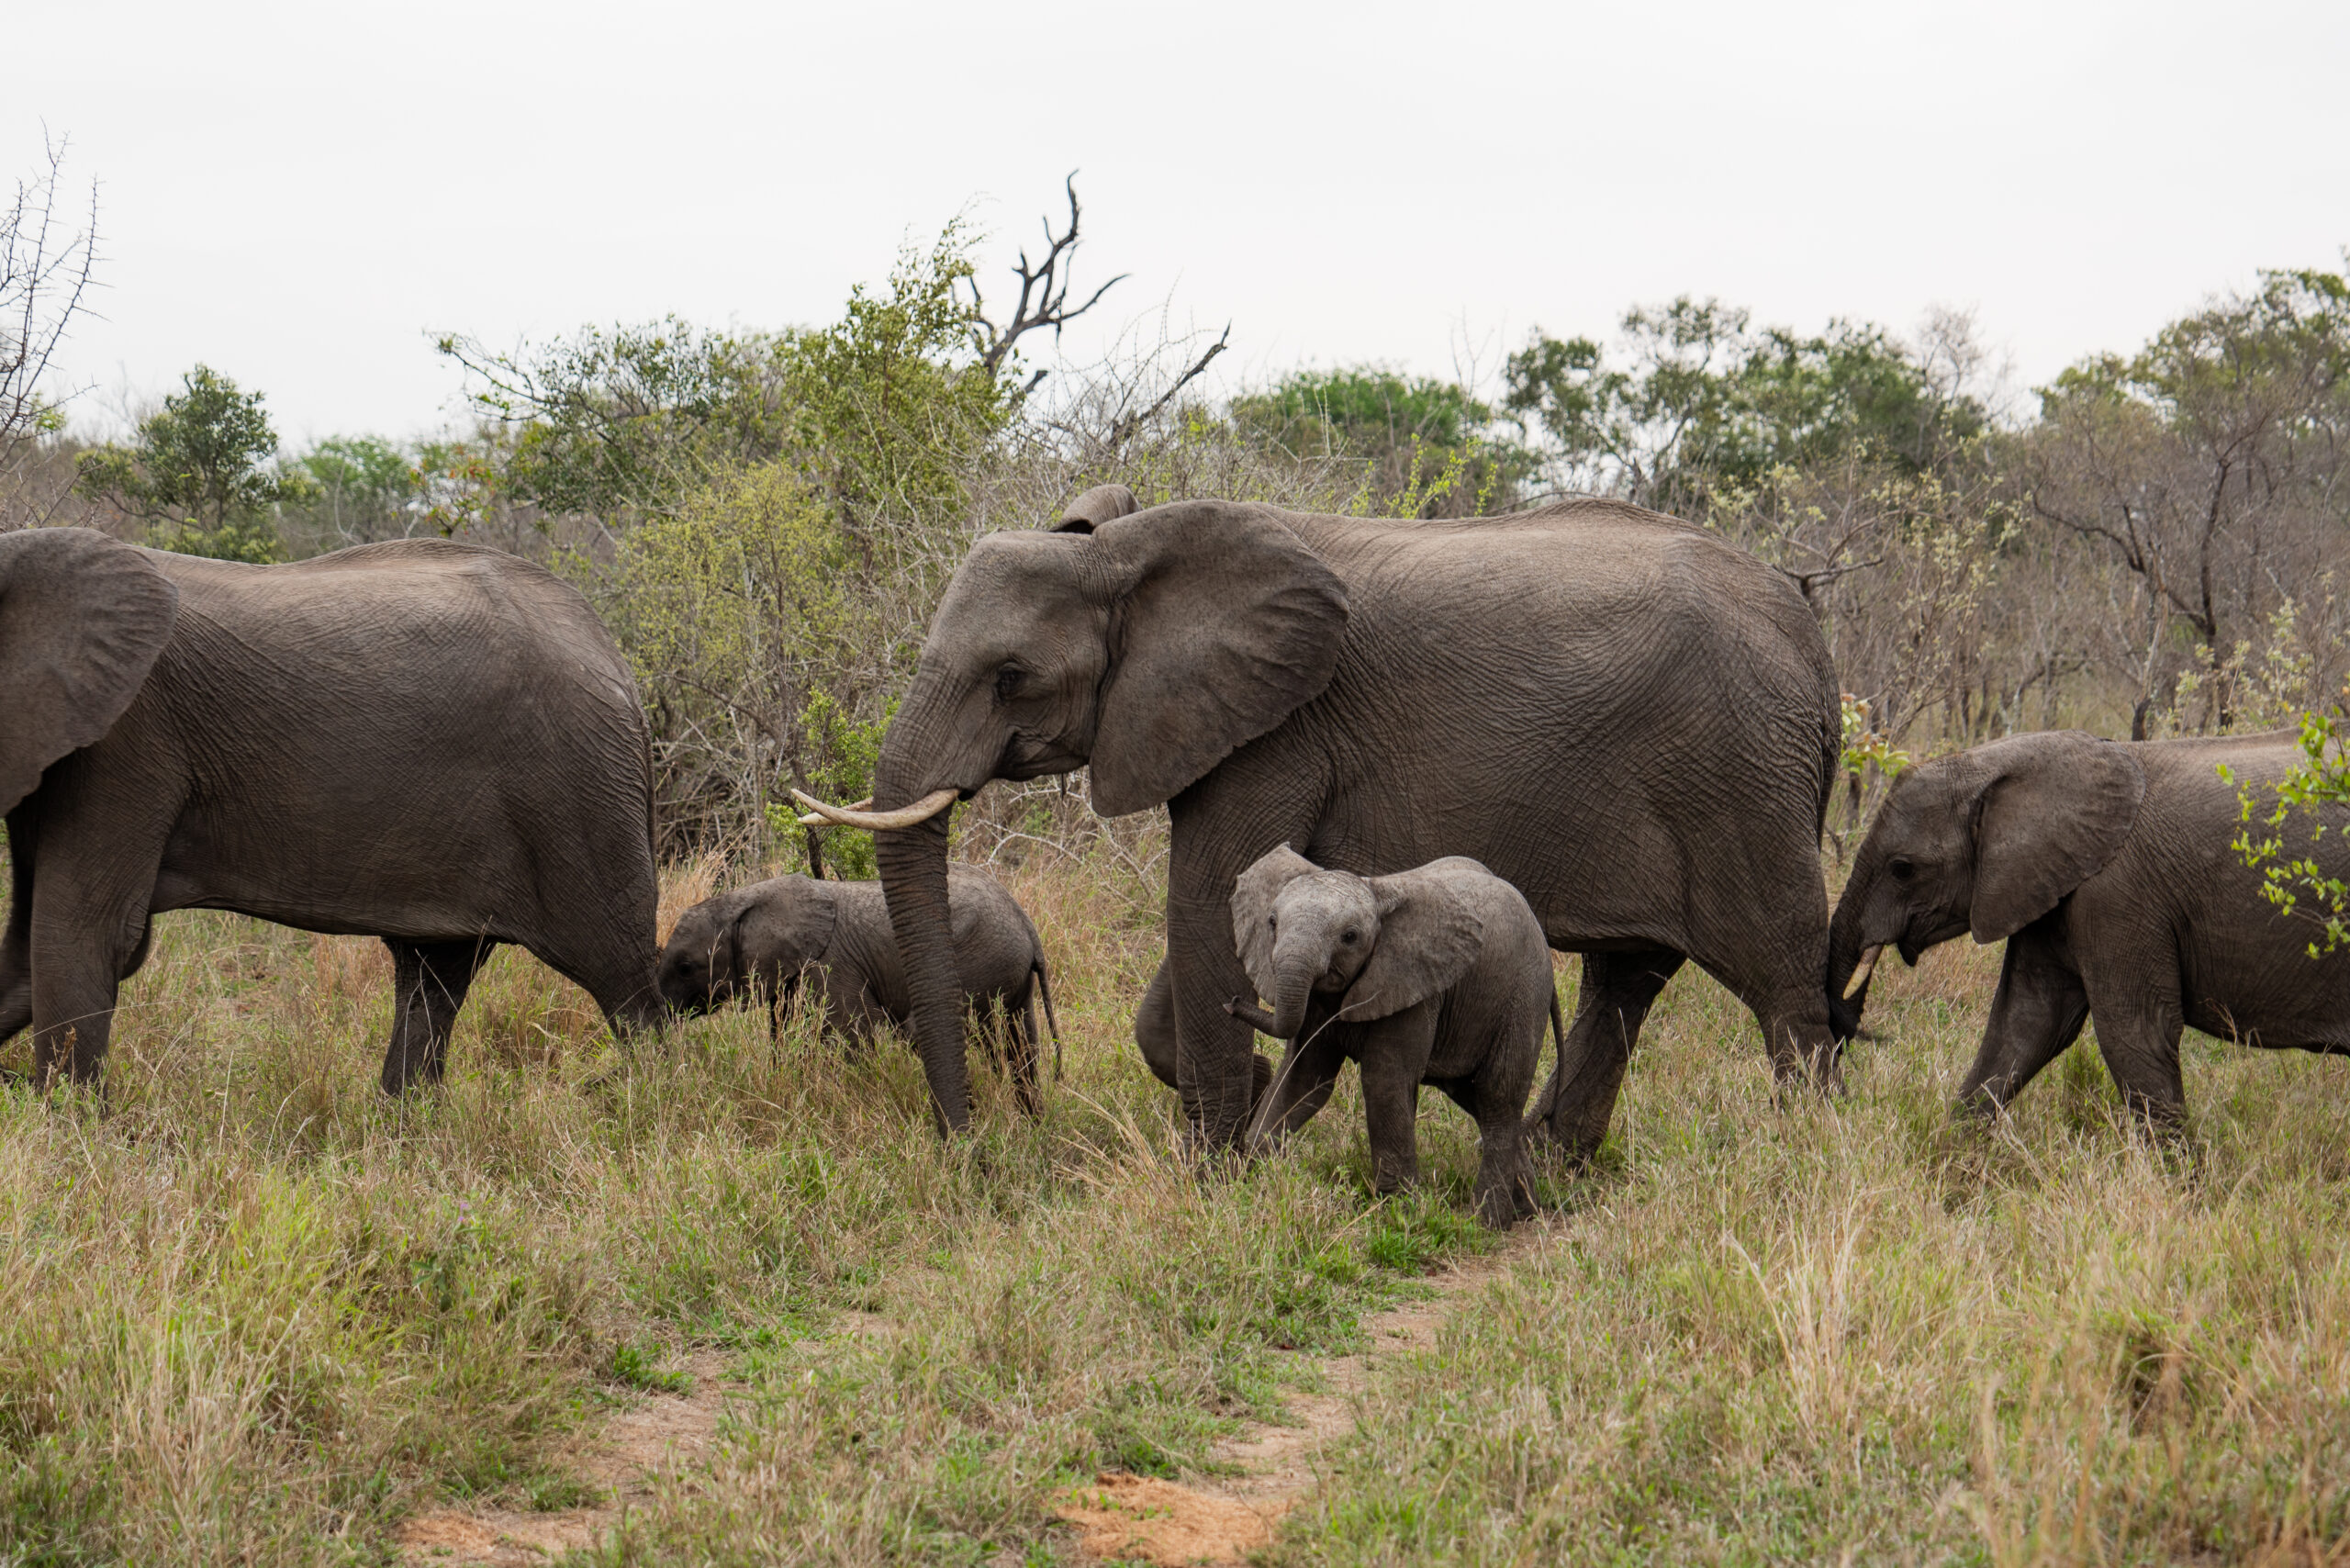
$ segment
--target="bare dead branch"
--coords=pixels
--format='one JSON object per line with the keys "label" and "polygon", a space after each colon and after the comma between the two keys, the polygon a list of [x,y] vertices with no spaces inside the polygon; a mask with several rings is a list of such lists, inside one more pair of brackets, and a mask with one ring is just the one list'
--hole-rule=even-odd
{"label": "bare dead branch", "polygon": [[[1073,308],[1069,303],[1069,272],[1080,240],[1081,207],[1074,192],[1074,170],[1064,182],[1070,210],[1067,229],[1056,235],[1049,218],[1044,223],[1046,250],[1041,263],[1032,263],[1024,247],[1014,269],[1021,286],[1011,318],[1000,325],[986,314],[985,302],[976,280],[971,281],[973,319],[984,331],[979,362],[990,375],[999,372],[1026,332],[1050,328],[1057,341],[1063,327],[1091,310],[1109,290],[1129,274],[1120,274],[1108,280]],[[1047,374],[1040,370],[1033,375],[1020,395],[1033,391]]]}

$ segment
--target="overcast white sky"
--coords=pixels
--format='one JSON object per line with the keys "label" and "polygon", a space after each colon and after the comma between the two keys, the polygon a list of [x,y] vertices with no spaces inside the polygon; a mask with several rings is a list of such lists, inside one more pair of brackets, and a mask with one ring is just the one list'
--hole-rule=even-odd
{"label": "overcast white sky", "polygon": [[263,392],[289,444],[342,431],[421,432],[447,420],[458,382],[428,334],[458,330],[498,342],[662,313],[760,327],[830,319],[848,289],[967,205],[995,237],[982,261],[992,280],[1076,168],[1087,210],[1084,276],[1132,273],[1102,309],[1112,328],[1171,303],[1177,324],[1233,325],[1235,375],[1368,359],[1449,375],[1465,344],[1491,363],[1532,329],[1605,333],[1628,303],[1712,293],[1801,329],[1840,313],[1910,328],[1931,304],[1969,308],[2027,386],[2092,349],[2133,346],[2166,319],[2268,265],[2336,265],[2350,233],[2350,4],[1545,4],[1042,6],[643,4],[3,3],[0,174],[32,172],[45,127],[72,138],[71,174],[99,182],[105,287],[69,346],[70,376],[151,397],[198,359]]}

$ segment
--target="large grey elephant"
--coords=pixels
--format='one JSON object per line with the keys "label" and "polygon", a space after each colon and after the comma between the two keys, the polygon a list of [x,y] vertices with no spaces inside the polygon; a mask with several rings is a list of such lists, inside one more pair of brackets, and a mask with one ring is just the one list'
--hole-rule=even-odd
{"label": "large grey elephant", "polygon": [[[2177,1125],[2185,1111],[2177,1047],[2184,1025],[2252,1045],[2350,1053],[2350,954],[2311,959],[2308,924],[2283,915],[2261,895],[2262,878],[2231,846],[2242,823],[2238,790],[2217,774],[2222,763],[2264,802],[2300,755],[2296,733],[2124,744],[2068,731],[2014,736],[1908,769],[1890,790],[1857,855],[1833,919],[1830,976],[1856,1025],[1879,951],[1891,945],[1911,964],[1926,948],[1970,933],[1978,943],[2007,942],[2002,970],[1978,1053],[1958,1092],[1960,1109],[2004,1106],[2095,1017],[2099,1051],[2127,1103],[2157,1124]],[[2349,812],[2329,811],[2326,834],[2309,841],[2309,819],[2298,814],[2286,824],[2292,855],[2312,854],[2330,876],[2350,876]]]}
{"label": "large grey elephant", "polygon": [[[828,1028],[856,1045],[866,1044],[882,1024],[902,1027],[910,1014],[907,990],[879,883],[821,880],[793,874],[755,883],[706,899],[681,914],[662,953],[657,980],[666,1004],[677,1012],[702,1012],[742,997],[763,993],[774,1010],[794,993],[805,976],[815,985]],[[1010,1069],[1024,1107],[1036,1109],[1039,1036],[1035,1004],[1041,999],[1058,1052],[1060,1043],[1046,958],[1033,924],[1013,895],[982,871],[958,867],[950,873],[951,929],[958,984],[966,1012],[983,1020],[1000,1004],[1010,1027]]]}
{"label": "large grey elephant", "polygon": [[1482,1148],[1474,1201],[1483,1223],[1501,1229],[1532,1209],[1533,1193],[1521,1126],[1547,1020],[1564,1041],[1549,951],[1541,927],[1521,893],[1472,860],[1449,857],[1407,871],[1369,878],[1322,869],[1279,846],[1241,874],[1230,901],[1235,943],[1257,994],[1275,1002],[1270,1014],[1237,998],[1226,1009],[1267,1036],[1291,1042],[1269,1093],[1260,1097],[1246,1141],[1252,1153],[1303,1126],[1327,1101],[1344,1060],[1359,1062],[1376,1189],[1385,1194],[1417,1180],[1416,1103],[1422,1082],[1435,1083],[1478,1123]]}
{"label": "large grey elephant", "polygon": [[962,1126],[968,1105],[946,912],[946,808],[994,778],[1024,779],[1090,766],[1093,806],[1110,816],[1167,803],[1173,822],[1165,958],[1136,1028],[1154,1072],[1179,1089],[1195,1131],[1214,1147],[1241,1138],[1259,1081],[1251,1030],[1223,1009],[1248,983],[1230,940],[1227,899],[1239,871],[1278,844],[1329,868],[1377,875],[1458,854],[1479,859],[1526,894],[1553,947],[1587,954],[1578,1015],[1542,1109],[1555,1136],[1585,1151],[1603,1136],[1639,1022],[1670,975],[1693,958],[1755,1010],[1780,1075],[1834,1074],[1818,833],[1840,745],[1838,691],[1818,628],[1784,576],[1701,530],[1625,504],[1586,499],[1498,518],[1428,522],[1312,515],[1251,504],[1197,499],[1140,510],[1121,486],[1081,496],[1057,530],[996,532],[979,540],[949,584],[878,759],[875,812],[829,809],[830,819],[877,828],[880,869],[912,993],[915,1032],[942,1126]]}
{"label": "large grey elephant", "polygon": [[480,964],[496,943],[518,943],[587,990],[617,1028],[655,1019],[655,899],[648,739],[630,671],[580,594],[540,568],[500,552],[434,540],[364,545],[294,565],[258,566],[148,551],[87,530],[57,528],[0,535],[0,809],[6,812],[13,892],[0,949],[0,1040],[32,1025],[36,1075],[95,1079],[107,1047],[118,987],[144,962],[155,913],[191,906],[229,909],[313,932],[381,936],[392,952],[397,998],[381,1083],[388,1092],[439,1075],[453,1018]]}

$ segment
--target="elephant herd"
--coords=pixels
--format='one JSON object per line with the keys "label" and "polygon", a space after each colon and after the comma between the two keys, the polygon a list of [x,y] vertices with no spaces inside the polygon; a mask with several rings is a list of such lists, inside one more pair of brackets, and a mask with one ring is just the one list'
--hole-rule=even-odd
{"label": "elephant herd", "polygon": [[[1380,1185],[1409,1180],[1416,1087],[1435,1083],[1480,1122],[1479,1210],[1498,1224],[1524,1207],[1522,1137],[1586,1157],[1602,1140],[1647,1008],[1691,960],[1753,1011],[1779,1081],[1833,1090],[1881,948],[1908,958],[1961,934],[2007,944],[2003,973],[1962,1105],[2001,1105],[2098,1015],[2099,1047],[2130,1103],[2159,1122],[2183,1112],[2177,1046],[2184,1025],[2258,1045],[2350,1052],[2350,958],[2314,959],[2232,848],[2241,784],[2274,783],[2299,755],[2288,735],[2118,744],[2071,732],[2014,736],[1909,769],[1881,807],[1830,921],[1818,846],[1841,747],[1837,678],[1812,612],[1785,576],[1704,531],[1620,502],[1583,498],[1497,518],[1371,521],[1203,499],[1142,509],[1122,486],[1081,495],[1056,527],[983,536],[947,587],[859,808],[805,801],[817,818],[876,832],[879,885],[780,878],[690,911],[659,954],[647,730],[629,666],[577,592],[501,552],[435,540],[366,545],[290,566],[252,566],[149,551],[75,528],[0,534],[0,810],[6,812],[12,888],[0,949],[0,1041],[31,1025],[36,1076],[97,1077],[119,984],[140,966],[154,913],[206,906],[387,944],[397,982],[384,1089],[439,1078],[453,1018],[486,953],[512,942],[581,985],[623,1034],[755,990],[776,998],[813,974],[829,1024],[855,1038],[891,1021],[911,1033],[942,1130],[968,1123],[967,1019],[1000,1002],[1021,1096],[1033,1106],[1048,971],[1026,916],[986,877],[948,867],[947,817],[987,783],[1089,768],[1094,808],[1111,816],[1164,804],[1172,824],[1164,958],[1136,1009],[1136,1041],[1205,1147],[1259,1148],[1319,1108],[1344,1058],[1360,1062]],[[1557,1017],[1550,951],[1583,956],[1573,1017]],[[1559,1035],[1558,1067],[1526,1114],[1545,1025]],[[2339,830],[2305,847],[2330,875],[2350,871]],[[1292,1042],[1278,1076],[1254,1047],[1259,1031]]]}

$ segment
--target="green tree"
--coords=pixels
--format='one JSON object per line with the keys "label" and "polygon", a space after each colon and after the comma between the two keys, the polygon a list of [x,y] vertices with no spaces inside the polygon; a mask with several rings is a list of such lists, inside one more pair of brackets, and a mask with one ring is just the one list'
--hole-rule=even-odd
{"label": "green tree", "polygon": [[182,391],[165,398],[162,409],[140,422],[130,446],[107,445],[82,454],[75,485],[81,495],[107,501],[150,524],[150,542],[161,548],[226,559],[262,562],[281,559],[285,550],[270,515],[279,504],[308,496],[308,480],[277,465],[277,439],[263,408],[263,395],[241,391],[234,382],[200,364],[184,376]]}
{"label": "green tree", "polygon": [[446,443],[428,442],[409,445],[376,436],[333,436],[319,442],[293,462],[289,471],[306,483],[308,494],[297,503],[288,502],[279,510],[279,529],[291,551],[305,554],[408,536],[431,523],[430,480],[452,462]]}
{"label": "green tree", "polygon": [[1301,457],[1346,457],[1364,462],[1372,506],[1423,516],[1464,515],[1509,504],[1535,467],[1530,453],[1494,431],[1495,411],[1459,384],[1407,375],[1379,365],[1293,371],[1265,391],[1236,398],[1229,410],[1234,422],[1249,439]]}
{"label": "green tree", "polygon": [[1808,338],[1784,328],[1752,329],[1748,312],[1713,299],[1682,298],[1627,312],[1614,353],[1591,338],[1555,339],[1539,332],[1505,364],[1505,410],[1548,439],[1562,487],[1619,495],[1660,510],[1700,517],[1723,486],[1754,487],[1776,468],[1816,466],[1864,454],[1915,476],[1943,463],[1986,425],[1986,410],[1922,355],[1877,326],[1840,320]]}

